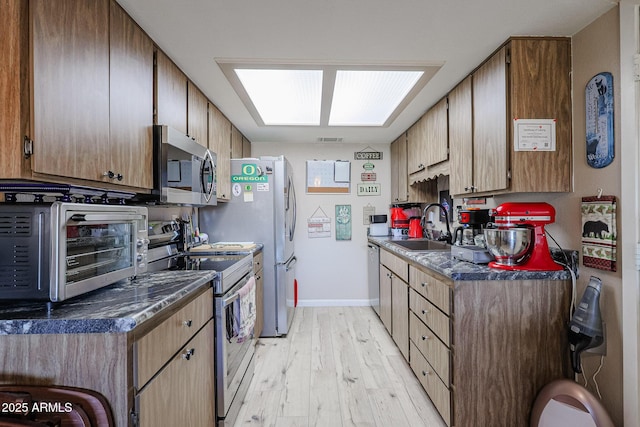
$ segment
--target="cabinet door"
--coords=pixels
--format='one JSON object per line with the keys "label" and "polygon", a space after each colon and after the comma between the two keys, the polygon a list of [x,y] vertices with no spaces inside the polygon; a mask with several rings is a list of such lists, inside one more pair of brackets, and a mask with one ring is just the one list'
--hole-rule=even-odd
{"label": "cabinet door", "polygon": [[425,170],[427,162],[426,146],[427,132],[426,124],[427,120],[425,116],[423,116],[407,131],[408,175],[413,174]]}
{"label": "cabinet door", "polygon": [[232,125],[231,130],[231,158],[235,159],[243,157],[243,153],[242,140],[243,138],[241,133],[236,127]]}
{"label": "cabinet door", "polygon": [[243,136],[242,139],[242,157],[244,158],[251,157],[251,143],[247,138]]}
{"label": "cabinet door", "polygon": [[449,156],[448,125],[447,98],[443,98],[426,113],[426,131],[427,135],[425,152],[427,156],[427,166],[431,166],[447,160]]}
{"label": "cabinet door", "polygon": [[508,132],[507,113],[507,93],[506,46],[493,56],[473,74],[473,132],[474,184],[478,192],[482,192],[506,189],[508,185],[508,151],[507,136]]}
{"label": "cabinet door", "polygon": [[223,114],[212,104],[210,104],[209,113],[209,149],[216,153],[217,157],[217,196],[218,200],[229,200],[231,196],[230,175],[231,141],[231,124]]}
{"label": "cabinet door", "polygon": [[186,135],[187,133],[187,78],[177,66],[162,51],[157,51],[156,58],[156,124],[165,125],[172,127]]}
{"label": "cabinet door", "polygon": [[109,169],[109,2],[105,0],[31,0],[30,5],[32,37],[33,89],[33,138],[35,143],[32,167],[34,172],[60,176],[95,180],[101,180],[103,173]]}
{"label": "cabinet door", "polygon": [[390,334],[392,333],[392,274],[390,270],[383,265],[380,265],[380,317],[385,327]]}
{"label": "cabinet door", "polygon": [[213,366],[214,354],[213,349],[214,333],[213,320],[210,320],[202,330],[178,352],[136,398],[138,408],[139,426],[143,427],[168,426],[178,426],[209,427],[214,425],[215,418],[214,405]]}
{"label": "cabinet door", "polygon": [[397,276],[393,276],[391,285],[392,315],[392,336],[394,341],[400,350],[405,359],[409,360],[409,308],[408,285]]}
{"label": "cabinet door", "polygon": [[449,133],[450,155],[450,194],[455,195],[466,194],[473,191],[473,161],[474,153],[473,149],[472,106],[472,77],[469,76],[454,88],[449,94]]}
{"label": "cabinet door", "polygon": [[152,163],[153,84],[153,42],[123,10],[115,2],[111,2],[110,40],[110,129],[111,171],[122,176],[121,184],[129,186],[149,189],[153,188]]}
{"label": "cabinet door", "polygon": [[208,147],[208,100],[204,95],[190,80],[187,84],[188,89],[187,96],[187,134],[201,145]]}
{"label": "cabinet door", "polygon": [[392,201],[397,202],[404,202],[408,201],[408,184],[407,161],[407,145],[406,134],[403,134],[392,143],[390,148],[391,154],[391,191]]}

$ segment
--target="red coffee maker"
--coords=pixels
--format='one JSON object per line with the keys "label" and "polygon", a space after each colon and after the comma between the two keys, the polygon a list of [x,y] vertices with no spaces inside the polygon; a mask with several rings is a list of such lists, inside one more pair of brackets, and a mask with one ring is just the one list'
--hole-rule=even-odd
{"label": "red coffee maker", "polygon": [[513,202],[502,204],[492,210],[491,214],[494,218],[494,223],[498,228],[488,228],[484,230],[487,248],[496,259],[489,263],[489,267],[501,269],[512,270],[557,271],[564,268],[552,260],[546,237],[544,226],[555,222],[555,209],[550,204],[542,202],[536,203]]}

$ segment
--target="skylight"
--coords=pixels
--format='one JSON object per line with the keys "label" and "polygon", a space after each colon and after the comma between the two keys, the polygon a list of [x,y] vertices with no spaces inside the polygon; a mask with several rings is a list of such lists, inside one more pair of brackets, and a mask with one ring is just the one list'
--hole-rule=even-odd
{"label": "skylight", "polygon": [[383,126],[394,111],[424,73],[423,71],[403,71],[337,70],[329,121],[329,126]]}
{"label": "skylight", "polygon": [[257,62],[238,60],[217,59],[218,64],[259,126],[351,126],[355,127],[370,126],[376,127],[389,126],[443,64],[411,65],[369,65]]}
{"label": "skylight", "polygon": [[320,125],[322,83],[322,70],[269,69],[234,69],[265,125]]}

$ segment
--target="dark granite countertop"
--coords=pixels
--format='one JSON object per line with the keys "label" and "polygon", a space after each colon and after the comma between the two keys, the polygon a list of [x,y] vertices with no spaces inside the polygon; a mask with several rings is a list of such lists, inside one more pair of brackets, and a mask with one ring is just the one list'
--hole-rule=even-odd
{"label": "dark granite countertop", "polygon": [[[410,251],[393,243],[394,237],[377,237],[369,236],[368,240],[417,264],[427,268],[456,281],[481,280],[571,280],[571,274],[567,269],[556,271],[514,271],[494,269],[485,264],[476,264],[452,258],[450,251],[446,250],[418,251]],[[578,264],[578,251],[568,251],[574,266]]]}
{"label": "dark granite countertop", "polygon": [[0,335],[17,334],[105,333],[129,332],[156,314],[183,298],[209,285],[217,273],[212,271],[161,271],[143,274],[132,280],[125,280],[74,298],[58,303],[36,302],[0,302]]}

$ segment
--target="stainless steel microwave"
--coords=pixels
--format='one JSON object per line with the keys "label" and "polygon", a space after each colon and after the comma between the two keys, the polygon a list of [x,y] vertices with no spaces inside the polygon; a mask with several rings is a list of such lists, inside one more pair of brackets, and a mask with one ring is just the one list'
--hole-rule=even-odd
{"label": "stainless steel microwave", "polygon": [[153,129],[154,147],[154,188],[151,195],[138,195],[137,200],[155,203],[195,206],[217,205],[216,184],[216,154],[186,135],[166,125],[155,125]]}
{"label": "stainless steel microwave", "polygon": [[140,206],[88,204],[54,202],[49,204],[21,203],[0,205],[0,300],[39,300],[62,301],[136,275],[146,271],[148,246],[148,209]]}

